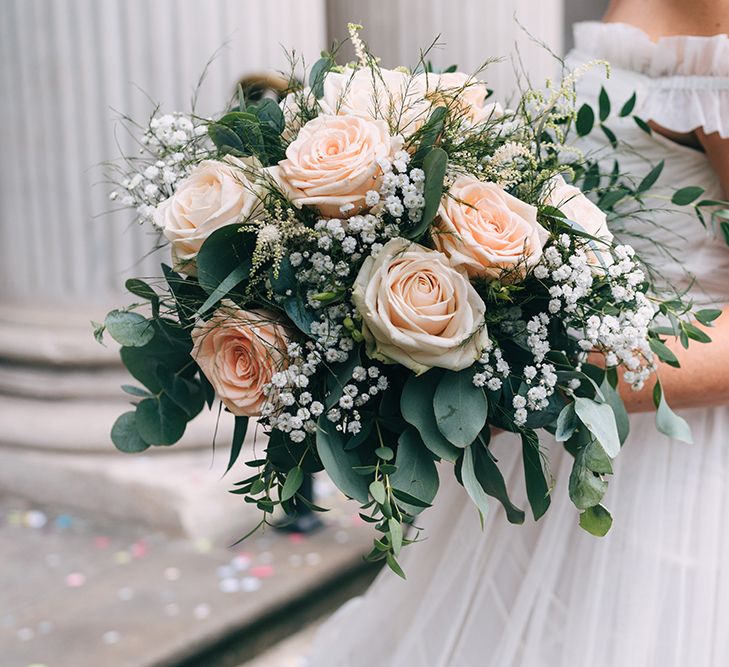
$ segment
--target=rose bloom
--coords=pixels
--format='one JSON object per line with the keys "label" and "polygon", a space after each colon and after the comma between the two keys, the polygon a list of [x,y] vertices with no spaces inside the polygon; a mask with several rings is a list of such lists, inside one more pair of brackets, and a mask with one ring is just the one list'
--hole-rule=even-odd
{"label": "rose bloom", "polygon": [[221,227],[247,219],[256,213],[262,203],[257,189],[247,178],[245,168],[249,164],[231,158],[229,162],[206,160],[197,165],[189,175],[179,183],[173,195],[158,205],[154,213],[155,224],[162,229],[165,236],[171,244],[173,262],[182,270],[193,274],[194,268],[191,264],[207,237]]}
{"label": "rose bloom", "polygon": [[439,220],[433,235],[436,246],[450,258],[452,264],[462,268],[472,277],[498,278],[507,270],[511,272],[511,278],[523,277],[528,269],[539,261],[549,233],[537,222],[537,209],[507,193],[497,184],[480,181],[470,176],[459,176],[442,199],[438,212]]}
{"label": "rose bloom", "polygon": [[273,374],[283,369],[287,364],[286,352],[289,340],[286,331],[282,325],[276,323],[275,316],[265,310],[243,311],[231,303],[220,307],[208,320],[198,322],[192,332],[193,344],[192,356],[214,388],[217,395],[234,415],[254,417],[261,415],[261,410],[267,399],[263,392],[264,386],[270,383]]}
{"label": "rose bloom", "polygon": [[326,217],[342,218],[357,214],[364,208],[366,191],[377,189],[382,172],[376,160],[392,155],[402,147],[402,138],[390,136],[387,124],[381,120],[370,120],[356,116],[334,116],[324,115],[311,120],[302,127],[296,140],[287,147],[285,159],[268,171],[290,200],[298,207],[305,205],[314,206]]}
{"label": "rose bloom", "polygon": [[423,73],[418,75],[416,85],[435,106],[446,106],[474,125],[503,115],[503,108],[497,103],[486,103],[488,92],[486,84],[470,75],[458,72],[440,74],[432,73]]}
{"label": "rose bloom", "polygon": [[579,188],[566,183],[561,175],[556,175],[545,185],[549,192],[547,204],[559,209],[569,220],[577,224],[581,229],[597,239],[601,239],[604,242],[590,240],[585,248],[589,264],[594,267],[607,267],[613,263],[613,258],[608,249],[613,239],[613,235],[608,228],[606,214],[583,194]]}
{"label": "rose bloom", "polygon": [[353,300],[364,322],[363,332],[369,355],[383,361],[399,363],[420,374],[432,367],[439,367],[457,371],[471,366],[480,356],[489,339],[484,321],[485,304],[465,276],[451,266],[444,255],[401,238],[396,238],[389,241],[375,257],[367,257],[354,283]]}
{"label": "rose bloom", "polygon": [[344,68],[343,72],[329,72],[324,79],[323,95],[319,102],[323,113],[331,115],[354,115],[373,120],[382,119],[402,133],[411,134],[427,119],[430,107],[424,95],[424,91],[417,78],[407,73],[395,70],[362,68]]}

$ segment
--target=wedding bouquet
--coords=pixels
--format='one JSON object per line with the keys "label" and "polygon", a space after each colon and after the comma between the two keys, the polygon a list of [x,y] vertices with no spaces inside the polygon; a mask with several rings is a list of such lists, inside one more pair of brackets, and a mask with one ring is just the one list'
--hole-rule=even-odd
{"label": "wedding bouquet", "polygon": [[[661,173],[659,164],[640,180],[614,166],[610,173],[570,144],[571,137],[601,131],[618,146],[607,124],[611,102],[603,90],[599,109],[575,108],[574,71],[545,92],[526,90],[512,109],[500,107],[478,75],[434,71],[423,57],[417,68],[382,69],[350,26],[357,61],[340,67],[328,52],[309,70],[307,86],[293,84],[284,101],[248,101],[244,89],[219,118],[154,114],[141,136],[141,154],[124,162],[112,197],[133,208],[169,242],[172,261],[156,284],[132,278],[125,286],[142,302],[109,313],[103,326],[120,345],[123,364],[143,387],[124,386],[137,404],[114,423],[111,440],[125,453],[175,443],[204,406],[222,405],[236,417],[229,467],[238,459],[251,418],[267,440],[264,457],[245,462],[254,470],[231,491],[263,510],[263,524],[277,507],[291,516],[312,502],[299,493],[305,475],[324,470],[343,493],[362,504],[362,518],[379,531],[370,558],[384,558],[397,573],[400,549],[417,536],[402,529],[435,500],[440,475],[452,470],[483,516],[492,497],[503,505],[509,522],[522,523],[526,513],[514,505],[489,443],[494,428],[517,433],[521,438],[526,491],[535,520],[548,510],[553,482],[539,439],[544,432],[564,445],[575,460],[568,487],[583,529],[603,536],[613,520],[600,502],[630,424],[616,388],[620,379],[638,389],[651,379],[657,361],[678,364],[661,336],[708,341],[692,318],[709,325],[719,311],[698,311],[680,294],[665,295],[632,247],[616,241],[610,227],[623,216],[647,210],[646,195]],[[676,438],[689,439],[687,424],[670,410],[656,381],[657,427]],[[673,203],[686,206],[701,197],[700,188],[677,189]],[[632,115],[635,96],[622,105],[620,117]]]}

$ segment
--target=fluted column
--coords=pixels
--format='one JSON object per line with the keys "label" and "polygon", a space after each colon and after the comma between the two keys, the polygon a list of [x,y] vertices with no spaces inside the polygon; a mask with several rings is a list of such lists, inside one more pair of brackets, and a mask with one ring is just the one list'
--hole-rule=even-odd
{"label": "fluted column", "polygon": [[325,43],[324,0],[90,0],[4,0],[0,5],[0,118],[0,221],[1,302],[42,303],[105,301],[110,294],[119,294],[124,277],[135,272],[148,275],[156,269],[157,259],[138,260],[154,243],[147,230],[128,226],[129,215],[105,215],[111,207],[99,164],[118,155],[117,141],[126,153],[133,145],[115,119],[121,111],[144,121],[153,108],[152,98],[168,111],[189,109],[193,88],[209,59],[216,54],[202,88],[198,109],[203,116],[221,108],[234,90],[235,81],[242,75],[268,68],[287,68],[282,43],[314,60]]}
{"label": "fluted column", "polygon": [[118,384],[129,380],[122,371],[112,341],[106,349],[92,341],[90,319],[101,320],[107,308],[134,300],[123,292],[125,277],[157,275],[160,256],[145,256],[155,244],[156,236],[132,223],[128,210],[113,215],[100,163],[134,150],[134,144],[117,119],[122,112],[144,123],[158,102],[164,112],[188,111],[195,84],[212,57],[195,111],[204,117],[224,107],[241,76],[267,69],[289,68],[281,43],[314,61],[327,41],[323,0],[1,0],[0,11],[0,245],[0,492],[30,495],[35,501],[74,506],[127,518],[143,519],[195,534],[218,531],[228,516],[241,529],[241,503],[225,504],[228,482],[217,481],[225,453],[218,452],[215,469],[210,469],[213,425],[193,423],[179,447],[130,458],[115,453],[108,434],[115,417],[126,409]]}

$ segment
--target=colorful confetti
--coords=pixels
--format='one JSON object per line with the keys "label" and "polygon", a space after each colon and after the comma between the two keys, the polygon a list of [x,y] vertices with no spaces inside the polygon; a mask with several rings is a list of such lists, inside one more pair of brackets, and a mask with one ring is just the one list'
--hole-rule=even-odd
{"label": "colorful confetti", "polygon": [[86,582],[86,576],[82,573],[78,572],[74,572],[67,575],[65,579],[66,586],[75,588],[83,586]]}

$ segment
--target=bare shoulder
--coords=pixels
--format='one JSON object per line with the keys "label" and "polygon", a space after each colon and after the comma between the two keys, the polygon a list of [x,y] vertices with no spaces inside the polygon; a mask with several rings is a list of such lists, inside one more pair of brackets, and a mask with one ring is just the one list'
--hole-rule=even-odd
{"label": "bare shoulder", "polygon": [[721,138],[718,132],[707,134],[702,130],[696,130],[696,135],[719,178],[726,198],[729,198],[729,137],[725,138]]}
{"label": "bare shoulder", "polygon": [[643,30],[654,40],[667,36],[684,35],[712,36],[719,34],[729,34],[729,0],[611,0],[604,18],[608,21],[629,23]]}

